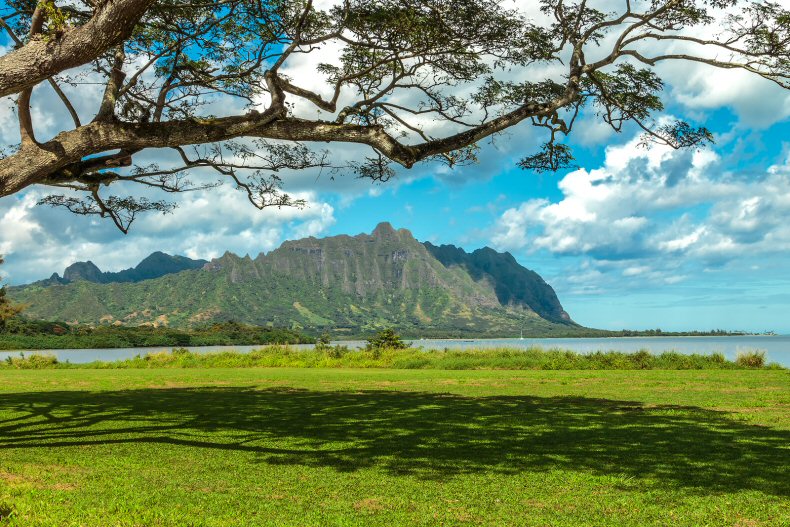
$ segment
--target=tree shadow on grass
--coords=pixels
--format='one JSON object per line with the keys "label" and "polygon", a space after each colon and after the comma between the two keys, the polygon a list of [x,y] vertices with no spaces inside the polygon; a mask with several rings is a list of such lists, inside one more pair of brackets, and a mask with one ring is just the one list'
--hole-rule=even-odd
{"label": "tree shadow on grass", "polygon": [[790,432],[739,423],[723,413],[694,407],[646,406],[639,402],[571,397],[541,397],[519,396],[473,397],[432,393],[380,391],[340,392],[277,389],[223,388],[180,388],[98,392],[71,391],[0,394],[0,449],[146,443],[248,452],[256,462],[333,468],[342,472],[371,467],[427,479],[439,479],[458,474],[488,472],[508,474],[561,470],[654,479],[662,485],[706,492],[727,492],[752,489],[778,496],[789,495]]}

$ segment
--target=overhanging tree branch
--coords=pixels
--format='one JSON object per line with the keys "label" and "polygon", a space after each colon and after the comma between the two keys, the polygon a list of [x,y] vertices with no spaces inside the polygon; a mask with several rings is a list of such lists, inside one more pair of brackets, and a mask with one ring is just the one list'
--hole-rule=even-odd
{"label": "overhanging tree branch", "polygon": [[65,70],[88,63],[113,46],[125,40],[132,32],[135,25],[156,0],[106,0],[99,2],[94,14],[84,25],[66,29],[61,36],[51,39],[32,39],[22,47],[0,57],[0,97],[21,92]]}

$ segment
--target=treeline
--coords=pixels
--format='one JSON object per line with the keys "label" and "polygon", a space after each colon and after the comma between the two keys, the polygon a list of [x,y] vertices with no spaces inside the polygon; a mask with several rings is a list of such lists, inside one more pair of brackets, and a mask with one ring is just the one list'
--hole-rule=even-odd
{"label": "treeline", "polygon": [[[659,337],[706,336],[741,336],[754,334],[744,331],[729,331],[721,329],[716,329],[705,331],[664,331],[659,328],[643,330],[608,330],[589,328],[578,326],[562,326],[558,326],[545,331],[524,331],[523,338],[600,338],[623,337]],[[467,331],[444,331],[440,330],[417,335],[407,333],[405,337],[410,340],[421,338],[448,339],[511,338],[515,335],[503,335],[499,333],[487,334],[471,333]],[[764,335],[773,335],[773,332],[765,332]],[[365,334],[358,337],[364,338]]]}
{"label": "treeline", "polygon": [[625,329],[617,331],[605,331],[605,336],[618,337],[633,337],[656,336],[664,336],[668,337],[677,336],[738,336],[749,335],[750,333],[743,331],[729,331],[721,329],[714,329],[707,331],[683,331],[679,332],[668,331],[664,331],[659,328],[655,329],[639,330],[629,330]]}
{"label": "treeline", "polygon": [[99,326],[71,325],[60,322],[33,321],[20,317],[15,317],[7,322],[0,332],[0,349],[6,350],[25,349],[78,349],[101,348],[156,347],[234,345],[260,345],[314,343],[314,339],[289,329],[255,326],[231,322],[224,322],[186,329],[144,326]]}

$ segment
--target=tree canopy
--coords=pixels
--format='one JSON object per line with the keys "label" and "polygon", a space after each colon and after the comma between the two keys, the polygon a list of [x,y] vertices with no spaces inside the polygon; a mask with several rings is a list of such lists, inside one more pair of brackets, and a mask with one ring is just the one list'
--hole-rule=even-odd
{"label": "tree canopy", "polygon": [[[676,148],[695,147],[713,138],[706,127],[656,118],[663,108],[658,66],[666,62],[702,63],[714,68],[743,70],[790,88],[790,12],[778,3],[734,0],[541,0],[532,13],[501,0],[338,0],[333,7],[319,9],[309,0],[9,0],[0,9],[0,24],[15,46],[0,58],[0,95],[16,98],[20,140],[0,157],[0,196],[10,195],[36,184],[63,189],[41,201],[79,213],[110,217],[124,233],[138,214],[147,210],[169,211],[172,203],[134,196],[132,183],[172,193],[210,187],[226,180],[240,188],[255,207],[301,205],[280,189],[287,171],[320,168],[352,171],[359,176],[386,182],[394,173],[394,165],[410,168],[421,162],[439,161],[451,166],[475,162],[478,143],[519,124],[543,129],[546,139],[525,147],[521,168],[550,172],[573,164],[573,154],[564,142],[581,112],[590,112],[617,131],[630,122],[644,130],[644,143],[663,143]],[[45,89],[54,91],[73,121],[47,137],[38,129],[32,112]],[[102,87],[90,115],[77,111],[62,86],[98,86]],[[320,143],[352,143],[366,146],[370,153],[340,167]],[[309,80],[294,75],[292,66],[327,48],[332,58],[318,63]],[[169,150],[177,163],[151,163],[146,150]],[[212,171],[217,177],[192,181],[194,171]],[[112,194],[119,187],[131,195]]]}

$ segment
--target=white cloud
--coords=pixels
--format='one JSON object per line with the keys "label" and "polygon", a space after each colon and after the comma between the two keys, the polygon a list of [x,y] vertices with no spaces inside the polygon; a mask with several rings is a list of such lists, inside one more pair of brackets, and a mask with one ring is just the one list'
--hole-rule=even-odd
{"label": "white cloud", "polygon": [[626,144],[608,147],[602,167],[593,169],[582,168],[568,174],[558,184],[563,196],[560,200],[533,199],[507,210],[497,219],[492,232],[492,241],[499,249],[536,251],[546,250],[553,254],[589,257],[588,266],[614,272],[620,276],[676,282],[680,267],[690,265],[704,267],[724,265],[736,259],[753,258],[768,254],[779,254],[790,249],[790,227],[785,221],[790,215],[790,157],[784,165],[773,166],[760,177],[748,179],[726,170],[724,164],[714,152],[677,151],[666,148],[639,149],[636,138]]}

